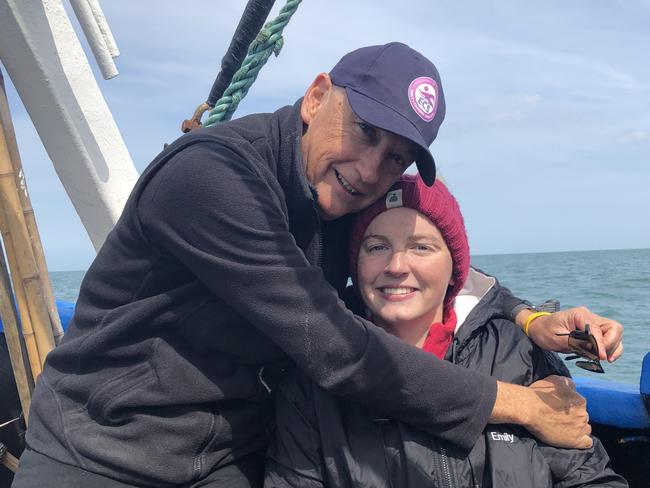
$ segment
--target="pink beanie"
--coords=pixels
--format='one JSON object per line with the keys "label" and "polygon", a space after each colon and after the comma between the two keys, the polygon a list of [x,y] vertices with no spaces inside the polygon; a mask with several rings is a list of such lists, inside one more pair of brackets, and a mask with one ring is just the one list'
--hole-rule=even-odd
{"label": "pink beanie", "polygon": [[438,180],[430,187],[426,186],[419,175],[403,175],[387,194],[372,205],[357,215],[352,227],[349,251],[350,274],[354,285],[358,292],[357,274],[358,258],[365,231],[372,221],[380,214],[391,208],[402,207],[408,207],[416,210],[428,218],[440,231],[450,252],[453,262],[452,277],[455,283],[447,292],[444,304],[445,313],[452,307],[453,301],[462,288],[467,278],[470,265],[470,258],[469,247],[463,217],[457,202],[442,182]]}

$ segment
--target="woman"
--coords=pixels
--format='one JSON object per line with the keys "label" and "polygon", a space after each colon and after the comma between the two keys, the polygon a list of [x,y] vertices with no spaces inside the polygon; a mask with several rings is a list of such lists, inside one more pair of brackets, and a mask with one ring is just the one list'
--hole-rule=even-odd
{"label": "woman", "polygon": [[[377,325],[408,343],[430,352],[437,357],[493,376],[503,381],[526,385],[552,374],[569,375],[558,356],[539,349],[517,328],[500,315],[495,279],[469,268],[469,249],[462,216],[456,201],[440,181],[428,188],[419,177],[405,176],[386,196],[358,216],[352,229],[350,260],[355,294],[362,299],[366,314]],[[278,396],[277,427],[268,455],[266,487],[342,487],[365,486],[370,487],[471,486],[520,487],[627,486],[626,482],[609,468],[609,459],[598,439],[590,450],[557,449],[539,443],[522,428],[509,425],[490,425],[468,454],[429,435],[387,417],[380,412],[330,396],[303,376],[297,374],[283,382]]]}

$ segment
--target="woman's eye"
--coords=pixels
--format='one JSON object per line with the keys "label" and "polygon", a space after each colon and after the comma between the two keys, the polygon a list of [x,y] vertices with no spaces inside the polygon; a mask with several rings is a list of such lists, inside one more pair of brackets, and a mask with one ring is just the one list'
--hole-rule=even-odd
{"label": "woman's eye", "polygon": [[385,245],[381,244],[371,244],[373,245],[368,245],[366,248],[367,252],[371,253],[383,251],[388,249],[389,248]]}

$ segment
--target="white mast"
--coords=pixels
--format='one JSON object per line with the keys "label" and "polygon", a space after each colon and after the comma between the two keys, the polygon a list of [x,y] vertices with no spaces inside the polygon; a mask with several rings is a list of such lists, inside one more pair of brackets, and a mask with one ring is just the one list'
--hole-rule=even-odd
{"label": "white mast", "polygon": [[[72,202],[96,249],[100,247],[119,216],[138,175],[119,131],[97,84],[82,48],[60,0],[0,0],[0,58],[27,110],[61,181]],[[103,15],[97,15],[98,4],[93,0],[91,6],[99,26],[85,26],[102,33],[94,39],[101,45],[96,49],[117,52],[106,25],[101,25]],[[104,56],[102,64],[110,70],[112,62]]]}

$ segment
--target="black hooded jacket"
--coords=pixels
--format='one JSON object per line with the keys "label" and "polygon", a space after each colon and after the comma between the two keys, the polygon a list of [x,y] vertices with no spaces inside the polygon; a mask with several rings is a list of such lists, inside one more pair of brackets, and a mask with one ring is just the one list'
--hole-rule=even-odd
{"label": "black hooded jacket", "polygon": [[319,222],[314,191],[307,182],[301,152],[302,122],[298,103],[271,114],[257,114],[185,135],[165,149],[141,175],[119,220],[83,280],[76,311],[62,344],[49,354],[33,396],[27,442],[32,449],[55,460],[131,484],[160,487],[187,484],[240,457],[266,448],[273,413],[271,393],[277,376],[289,359],[324,389],[351,400],[380,406],[393,416],[465,448],[471,446],[484,428],[496,398],[496,380],[443,362],[432,362],[427,354],[410,347],[348,311],[337,294],[346,284],[346,219],[325,223]]}
{"label": "black hooded jacket", "polygon": [[[595,437],[593,448],[585,450],[553,448],[537,441],[522,427],[510,425],[489,425],[469,452],[396,420],[382,412],[379,405],[372,408],[332,396],[297,372],[281,383],[277,397],[277,426],[268,454],[265,488],[369,487],[378,488],[418,488],[427,486],[453,488],[478,487],[513,488],[626,487],[628,483],[609,468],[609,459],[600,442]],[[487,373],[502,381],[526,385],[552,374],[569,376],[568,371],[557,355],[541,350],[508,320],[503,318],[496,280],[472,269],[469,282],[474,289],[469,295],[464,293],[456,300],[459,323],[464,319],[468,306],[471,311],[456,333],[445,359],[466,368]],[[478,304],[472,296],[484,296]],[[441,394],[450,385],[440,385]],[[439,361],[432,355],[431,362]]]}

